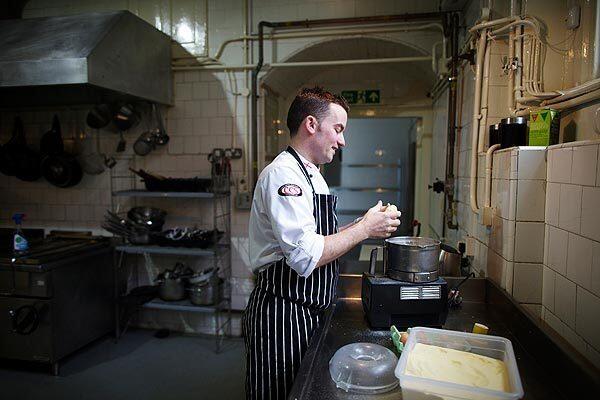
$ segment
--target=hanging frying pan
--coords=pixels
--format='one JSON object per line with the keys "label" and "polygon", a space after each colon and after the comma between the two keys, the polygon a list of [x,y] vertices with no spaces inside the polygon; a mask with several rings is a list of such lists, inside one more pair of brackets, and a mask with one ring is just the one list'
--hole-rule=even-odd
{"label": "hanging frying pan", "polygon": [[105,127],[110,123],[113,112],[108,104],[99,104],[91,109],[88,113],[86,119],[88,126],[94,129],[101,129]]}
{"label": "hanging frying pan", "polygon": [[41,166],[42,174],[48,182],[58,187],[65,188],[73,186],[81,181],[83,173],[80,165],[74,156],[64,151],[64,144],[61,133],[60,124],[55,114],[52,129],[42,137],[41,149],[46,154],[42,161]]}
{"label": "hanging frying pan", "polygon": [[42,136],[40,143],[40,152],[44,155],[54,155],[59,154],[64,152],[64,144],[61,135],[61,129],[59,120],[57,115],[54,115],[52,124],[52,128]]}

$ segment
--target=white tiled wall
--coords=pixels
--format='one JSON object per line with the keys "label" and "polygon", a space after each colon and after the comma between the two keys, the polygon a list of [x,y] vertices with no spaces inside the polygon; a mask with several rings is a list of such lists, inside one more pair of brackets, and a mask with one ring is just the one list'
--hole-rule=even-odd
{"label": "white tiled wall", "polygon": [[489,236],[487,259],[476,256],[474,262],[476,268],[486,265],[487,274],[499,283],[507,292],[512,294],[519,302],[533,305],[528,308],[535,312],[539,311],[541,302],[545,232],[544,226],[545,202],[545,152],[543,148],[522,147],[498,151],[493,155],[492,189],[491,204],[495,213],[491,228],[485,230],[480,223],[475,235],[481,248],[486,246],[485,238]]}
{"label": "white tiled wall", "polygon": [[599,141],[585,141],[552,146],[548,150],[548,173],[547,210],[545,223],[548,239],[545,249],[543,274],[542,311],[542,318],[582,353],[600,368],[600,360],[597,355],[600,348],[600,321],[598,317],[600,313],[600,238],[598,224],[600,220],[600,187],[598,187]]}
{"label": "white tiled wall", "polygon": [[[524,147],[496,152],[493,159],[492,204],[494,215],[491,228],[482,228],[480,216],[472,216],[470,225],[466,224],[465,232],[477,238],[477,247],[473,266],[497,282],[529,311],[543,319],[584,355],[599,366],[598,347],[600,304],[600,185],[598,178],[599,141],[587,141],[555,146],[548,148]],[[464,214],[470,214],[470,208],[468,204],[459,209],[459,221],[464,221]],[[468,190],[468,185],[459,185],[459,191]],[[465,197],[459,193],[459,201]]]}

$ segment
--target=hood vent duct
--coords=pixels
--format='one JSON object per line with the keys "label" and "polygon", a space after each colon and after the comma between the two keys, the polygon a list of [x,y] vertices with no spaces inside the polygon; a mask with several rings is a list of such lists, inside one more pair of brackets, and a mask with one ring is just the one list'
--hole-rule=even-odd
{"label": "hood vent duct", "polygon": [[7,20],[0,21],[0,107],[88,104],[119,101],[149,101],[168,105],[172,103],[171,51],[171,38],[128,11],[119,11],[65,16]]}

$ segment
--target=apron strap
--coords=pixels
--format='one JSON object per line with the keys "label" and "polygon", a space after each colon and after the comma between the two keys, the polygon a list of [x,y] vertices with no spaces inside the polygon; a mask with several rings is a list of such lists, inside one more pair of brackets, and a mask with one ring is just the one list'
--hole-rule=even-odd
{"label": "apron strap", "polygon": [[315,190],[309,175],[310,175],[307,170],[300,158],[297,152],[290,146],[288,146],[286,150],[289,153],[295,158],[299,165],[304,175],[312,189],[313,193],[314,194],[315,194]]}

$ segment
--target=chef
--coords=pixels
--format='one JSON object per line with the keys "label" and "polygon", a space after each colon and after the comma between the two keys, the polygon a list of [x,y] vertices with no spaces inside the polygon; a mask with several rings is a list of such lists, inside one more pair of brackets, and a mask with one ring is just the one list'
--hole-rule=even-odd
{"label": "chef", "polygon": [[344,132],[347,124],[348,106],[345,99],[318,87],[301,90],[289,108],[287,122],[291,137],[290,146],[276,157],[260,174],[254,193],[249,230],[249,253],[251,265],[257,276],[255,288],[251,294],[243,318],[246,352],[246,395],[248,399],[286,399],[314,331],[323,319],[323,312],[333,302],[338,276],[338,258],[367,238],[387,238],[398,228],[400,213],[382,206],[381,201],[366,212],[363,218],[338,229],[336,210],[336,197],[330,194],[328,186],[318,169],[318,165],[331,162],[337,150],[345,146]]}

